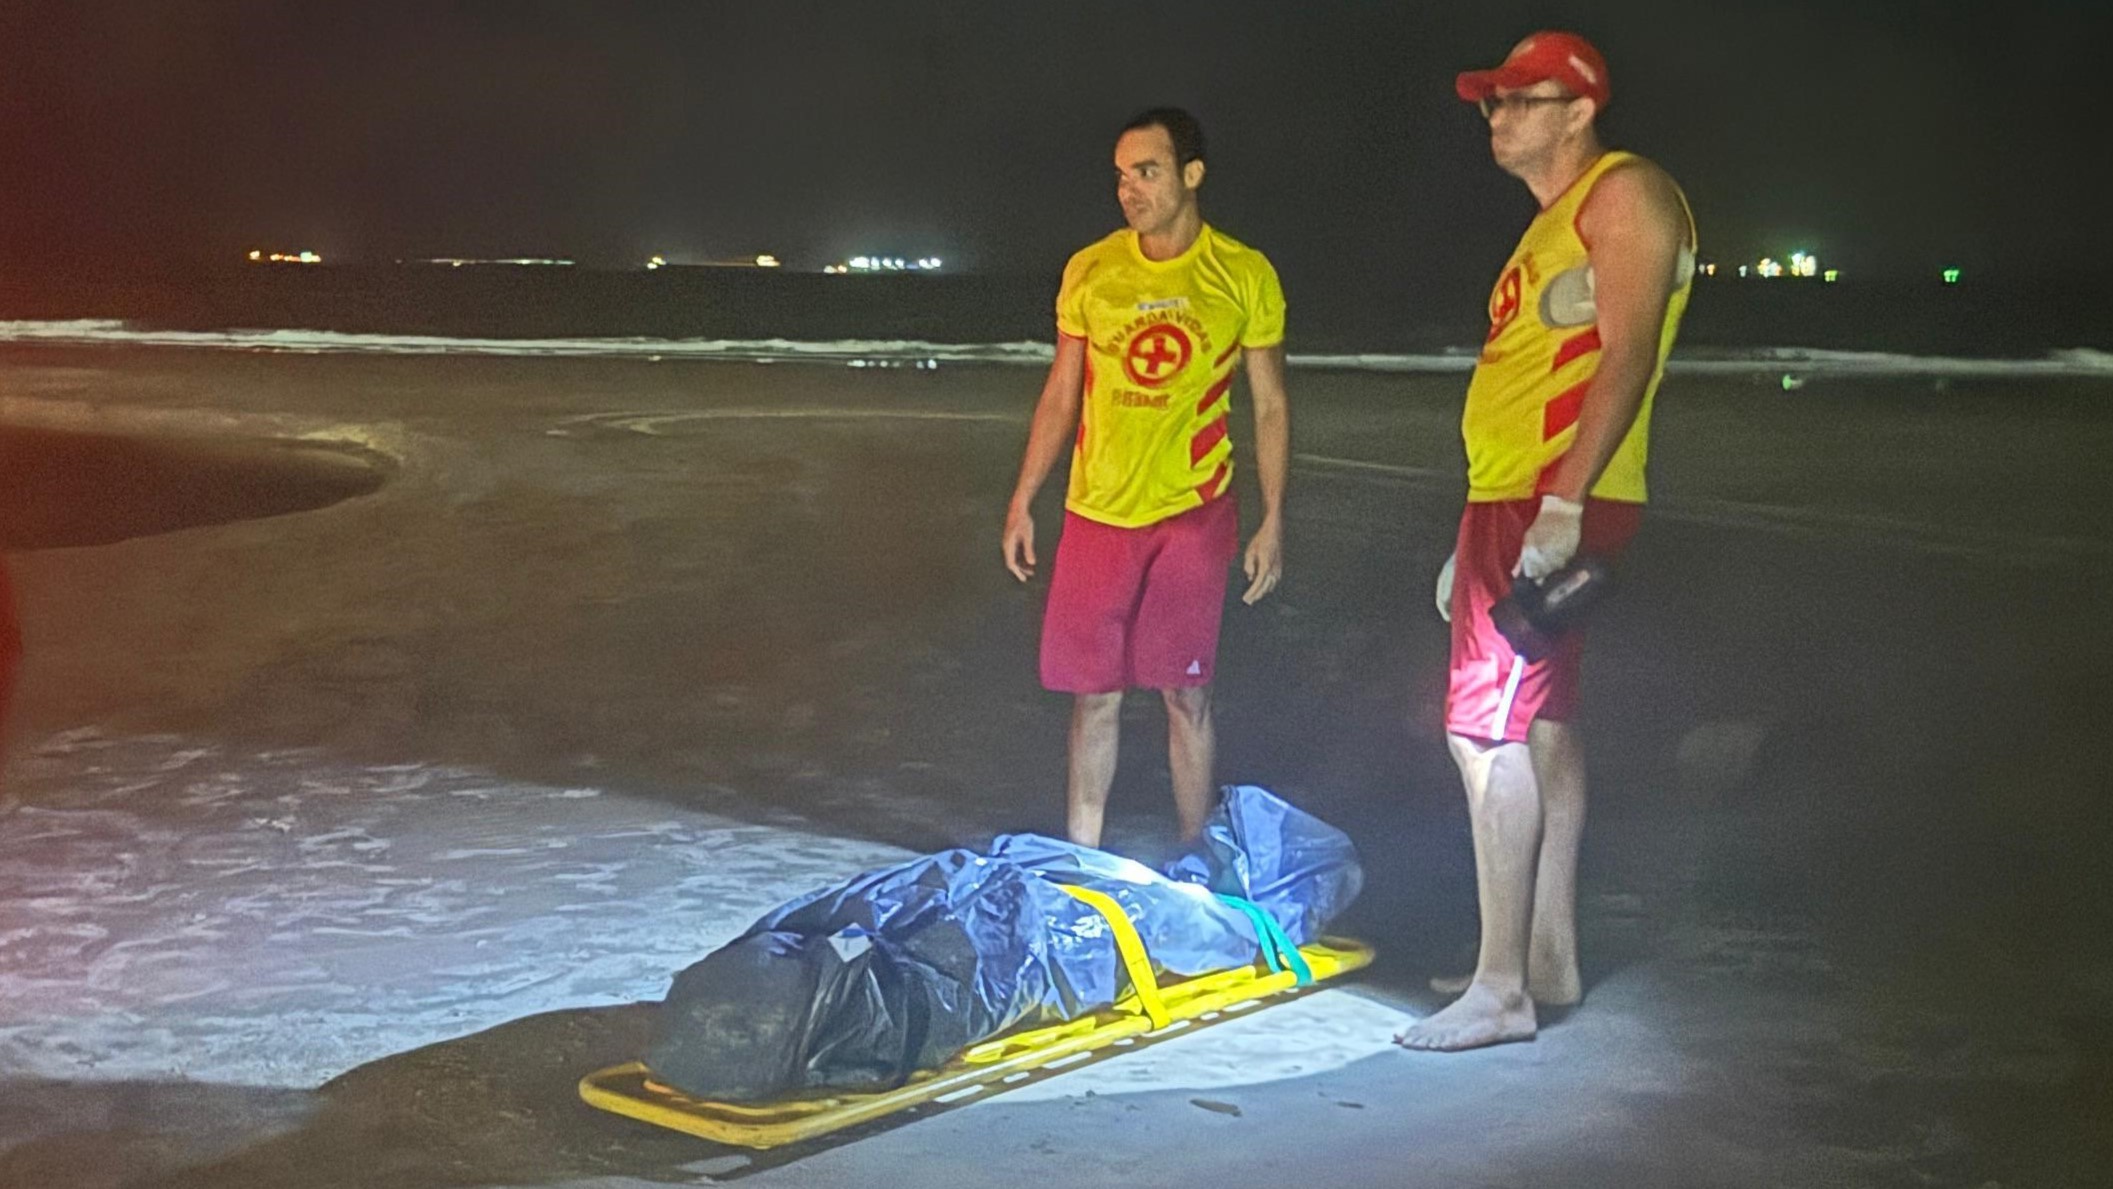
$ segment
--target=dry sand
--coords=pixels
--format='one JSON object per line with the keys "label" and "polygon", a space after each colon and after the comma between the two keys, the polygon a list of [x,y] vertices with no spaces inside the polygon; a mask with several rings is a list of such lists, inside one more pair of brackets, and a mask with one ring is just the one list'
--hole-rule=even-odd
{"label": "dry sand", "polygon": [[[1398,1052],[1385,1041],[1474,934],[1466,822],[1436,727],[1444,636],[1426,604],[1458,504],[1457,378],[1294,372],[1296,468],[1282,593],[1228,615],[1220,680],[1222,777],[1267,784],[1353,832],[1367,856],[1370,888],[1345,925],[1384,954],[1363,981],[971,1106],[838,1142],[754,1158],[596,1114],[571,1095],[580,1072],[635,1055],[667,977],[786,895],[904,853],[1059,824],[1064,704],[1033,684],[1037,598],[999,568],[995,535],[1037,377],[1003,366],[930,370],[12,348],[0,357],[0,515],[28,642],[0,805],[0,1185],[978,1184],[1026,1174],[1070,1184],[1621,1185],[2052,1185],[2093,1183],[2113,1157],[2113,897],[2101,873],[2113,829],[2101,752],[2113,540],[2096,509],[2113,454],[2113,403],[2103,381],[1819,379],[1786,393],[1773,375],[1685,377],[1667,388],[1656,432],[1654,513],[1596,633],[1587,682],[1595,800],[1584,873],[1588,1000],[1531,1044],[1451,1057]],[[1150,853],[1168,833],[1162,725],[1142,698],[1130,718],[1111,841]]]}

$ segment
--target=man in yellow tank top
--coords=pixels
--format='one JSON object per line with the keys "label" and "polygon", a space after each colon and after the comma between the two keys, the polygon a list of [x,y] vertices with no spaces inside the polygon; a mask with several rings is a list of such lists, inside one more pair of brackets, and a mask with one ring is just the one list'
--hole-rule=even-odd
{"label": "man in yellow tank top", "polygon": [[1584,766],[1574,717],[1582,639],[1575,627],[1559,635],[1552,650],[1522,656],[1498,629],[1491,613],[1518,576],[1541,580],[1585,554],[1610,562],[1641,519],[1650,408],[1690,292],[1696,234],[1684,198],[1669,176],[1648,160],[1603,148],[1594,123],[1611,96],[1606,64],[1597,50],[1576,34],[1544,31],[1519,43],[1499,68],[1460,75],[1458,95],[1482,107],[1496,164],[1526,184],[1542,207],[1502,270],[1490,297],[1488,334],[1468,390],[1462,423],[1470,489],[1454,550],[1440,578],[1439,609],[1451,622],[1452,643],[1447,714],[1448,742],[1467,789],[1476,857],[1481,936],[1477,968],[1455,1001],[1397,1038],[1410,1049],[1457,1050],[1533,1037],[1537,1007],[1573,1005],[1581,996],[1575,930],[1575,875],[1585,807]]}
{"label": "man in yellow tank top", "polygon": [[1115,145],[1116,192],[1128,226],[1075,253],[1065,270],[1057,302],[1058,349],[1036,409],[1001,543],[1006,566],[1024,583],[1036,566],[1031,501],[1067,447],[1072,455],[1066,509],[1043,626],[1040,671],[1045,688],[1074,695],[1067,788],[1067,832],[1072,841],[1098,847],[1117,757],[1121,699],[1133,687],[1160,690],[1168,715],[1170,773],[1183,838],[1199,835],[1213,802],[1214,729],[1210,694],[1228,570],[1238,548],[1229,420],[1233,375],[1245,362],[1253,408],[1263,515],[1245,556],[1249,605],[1274,590],[1281,573],[1281,503],[1289,452],[1282,347],[1285,305],[1276,273],[1264,256],[1203,222],[1196,196],[1205,172],[1203,136],[1193,117],[1178,109],[1153,109],[1132,120]]}

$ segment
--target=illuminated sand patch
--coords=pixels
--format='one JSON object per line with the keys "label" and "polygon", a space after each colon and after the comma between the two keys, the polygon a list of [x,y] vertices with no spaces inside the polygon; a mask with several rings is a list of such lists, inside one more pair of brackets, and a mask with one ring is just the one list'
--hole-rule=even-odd
{"label": "illuminated sand patch", "polygon": [[7,799],[0,799],[0,1069],[52,1079],[186,1079],[265,1086],[310,1086],[365,1063],[543,1011],[659,999],[675,972],[732,938],[782,900],[905,855],[893,847],[744,822],[612,789],[531,785],[464,768],[422,764],[352,767],[310,750],[247,754],[180,737],[114,738],[83,730],[54,738],[15,761]]}

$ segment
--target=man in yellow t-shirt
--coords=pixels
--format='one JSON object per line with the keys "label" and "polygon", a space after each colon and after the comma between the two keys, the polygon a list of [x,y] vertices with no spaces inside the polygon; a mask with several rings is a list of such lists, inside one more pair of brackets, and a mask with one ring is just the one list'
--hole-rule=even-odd
{"label": "man in yellow t-shirt", "polygon": [[1649,160],[1603,148],[1594,123],[1611,96],[1606,64],[1596,48],[1576,34],[1544,31],[1521,41],[1498,68],[1459,75],[1457,94],[1482,107],[1496,164],[1525,183],[1542,207],[1501,272],[1489,302],[1490,327],[1467,394],[1462,426],[1469,462],[1469,499],[1440,585],[1439,604],[1453,631],[1446,724],[1450,749],[1468,790],[1482,928],[1478,966],[1455,1002],[1398,1037],[1409,1049],[1454,1050],[1530,1038],[1537,1032],[1536,1007],[1567,1006],[1581,998],[1575,930],[1575,876],[1585,808],[1583,749],[1574,724],[1581,637],[1573,626],[1547,646],[1507,635],[1496,610],[1518,577],[1535,582],[1556,574],[1581,553],[1611,562],[1641,518],[1650,408],[1690,292],[1695,230],[1678,186]]}
{"label": "man in yellow t-shirt", "polygon": [[1116,190],[1128,225],[1072,256],[1057,297],[1057,353],[1041,394],[1001,540],[1005,563],[1023,583],[1036,565],[1031,503],[1066,446],[1072,453],[1065,517],[1043,628],[1040,671],[1045,688],[1074,695],[1067,788],[1067,832],[1073,842],[1098,847],[1116,763],[1121,699],[1132,686],[1160,690],[1168,713],[1170,770],[1182,838],[1197,837],[1212,806],[1215,744],[1210,692],[1228,569],[1238,547],[1229,422],[1233,375],[1245,361],[1253,406],[1263,516],[1244,558],[1249,605],[1273,591],[1281,576],[1281,507],[1289,454],[1288,411],[1283,378],[1284,299],[1267,258],[1204,223],[1196,196],[1205,174],[1203,134],[1189,113],[1166,107],[1143,113],[1122,130],[1115,148]]}

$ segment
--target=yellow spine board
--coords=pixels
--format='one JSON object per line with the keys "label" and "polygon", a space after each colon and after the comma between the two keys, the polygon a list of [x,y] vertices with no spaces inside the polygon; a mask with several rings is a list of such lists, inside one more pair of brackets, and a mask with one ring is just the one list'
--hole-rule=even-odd
{"label": "yellow spine board", "polygon": [[[597,1108],[725,1144],[764,1150],[811,1139],[938,1100],[964,1101],[986,1088],[996,1093],[1051,1065],[1079,1060],[1110,1046],[1133,1044],[1216,1022],[1256,1005],[1257,1000],[1299,989],[1292,971],[1269,972],[1259,962],[1159,987],[1134,928],[1115,901],[1093,890],[1065,887],[1094,908],[1111,924],[1133,991],[1115,1006],[1078,1020],[1004,1036],[973,1046],[940,1069],[921,1073],[897,1089],[867,1094],[824,1094],[763,1104],[740,1104],[693,1099],[653,1080],[643,1063],[633,1062],[591,1073],[578,1084],[582,1099]],[[1300,948],[1317,983],[1368,966],[1374,951],[1354,940],[1328,938]]]}

